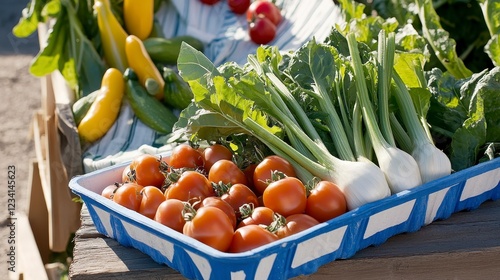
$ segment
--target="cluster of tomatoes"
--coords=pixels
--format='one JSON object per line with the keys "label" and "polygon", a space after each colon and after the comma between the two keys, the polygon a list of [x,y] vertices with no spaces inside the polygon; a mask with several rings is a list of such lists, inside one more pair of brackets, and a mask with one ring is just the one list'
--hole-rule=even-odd
{"label": "cluster of tomatoes", "polygon": [[239,167],[232,150],[221,144],[214,144],[202,149],[193,147],[189,144],[180,144],[173,149],[170,156],[162,157],[146,154],[137,157],[124,169],[121,182],[108,186],[102,191],[102,195],[121,205],[137,212],[179,232],[196,239],[220,251],[235,253],[247,251],[291,235],[338,216],[346,212],[346,203],[344,195],[334,183],[320,180],[310,184],[305,184],[296,177],[296,173],[292,165],[281,157],[274,155],[267,156],[261,162],[250,164],[243,169]]}
{"label": "cluster of tomatoes", "polygon": [[[282,20],[281,10],[270,0],[257,0],[253,1],[249,0],[228,0],[227,3],[231,11],[236,14],[245,14],[248,22],[248,30],[250,38],[255,44],[266,44],[270,42],[276,37],[277,27]],[[221,1],[219,0],[200,0],[203,4],[213,5]]]}

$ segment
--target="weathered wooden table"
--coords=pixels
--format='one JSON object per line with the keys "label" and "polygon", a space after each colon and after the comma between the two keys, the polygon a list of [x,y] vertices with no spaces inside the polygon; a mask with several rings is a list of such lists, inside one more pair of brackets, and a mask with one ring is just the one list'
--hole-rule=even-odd
{"label": "weathered wooden table", "polygon": [[[500,200],[484,202],[478,209],[456,213],[446,220],[436,221],[422,228],[418,232],[400,234],[392,237],[382,245],[363,249],[350,259],[334,261],[321,267],[315,274],[297,277],[296,279],[460,279],[500,279]],[[135,249],[122,246],[115,241],[98,233],[84,205],[81,215],[82,227],[76,232],[73,263],[70,267],[70,278],[74,280],[93,279],[185,279],[182,275],[167,266],[156,263],[148,256]]]}

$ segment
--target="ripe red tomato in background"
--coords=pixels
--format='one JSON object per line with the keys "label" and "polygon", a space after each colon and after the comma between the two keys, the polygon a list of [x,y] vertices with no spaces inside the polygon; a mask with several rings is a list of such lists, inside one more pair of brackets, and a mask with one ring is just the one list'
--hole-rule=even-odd
{"label": "ripe red tomato in background", "polygon": [[130,165],[130,169],[133,174],[136,183],[143,186],[155,186],[161,188],[165,179],[165,175],[161,172],[160,163],[161,163],[160,158],[150,154],[143,154],[133,159]]}
{"label": "ripe red tomato in background", "polygon": [[174,169],[183,168],[187,168],[191,169],[202,168],[204,167],[204,159],[201,151],[192,147],[191,145],[187,144],[180,144],[173,149],[169,159],[170,164],[171,168],[176,168]]}
{"label": "ripe red tomato in background", "polygon": [[232,160],[232,158],[233,154],[231,150],[225,146],[220,144],[213,144],[203,150],[204,166],[205,170],[208,172],[215,162],[222,159],[231,160]]}
{"label": "ripe red tomato in background", "polygon": [[196,171],[190,170],[183,172],[177,181],[171,184],[165,191],[165,197],[168,199],[174,198],[178,199],[182,201],[189,202],[193,203],[197,201],[201,201],[205,198],[209,196],[214,196],[215,193],[210,181],[202,174]]}
{"label": "ripe red tomato in background", "polygon": [[213,196],[209,196],[211,197],[206,197],[201,203],[200,207],[211,206],[216,207],[222,210],[229,218],[230,219],[234,230],[236,227],[237,220],[235,212],[231,205],[230,205],[219,197]]}
{"label": "ripe red tomato in background", "polygon": [[249,35],[252,41],[257,44],[267,44],[275,38],[276,34],[276,25],[269,19],[260,14],[259,13],[249,24]]}
{"label": "ripe red tomato in background", "polygon": [[200,0],[200,2],[201,2],[208,5],[213,5],[219,2],[221,0]]}
{"label": "ripe red tomato in background", "polygon": [[118,187],[114,193],[113,197],[113,201],[129,209],[133,210],[137,212],[139,210],[142,198],[141,190],[143,189],[143,186],[135,183],[125,183]]}
{"label": "ripe red tomato in background", "polygon": [[234,232],[230,219],[221,209],[211,206],[207,206],[205,207],[200,207],[191,219],[192,220],[187,220],[183,228],[183,233],[211,247],[221,251],[226,252],[230,245]]}
{"label": "ripe red tomato in background", "polygon": [[275,181],[268,185],[263,194],[263,200],[264,206],[271,208],[274,211],[286,217],[295,214],[303,213],[306,209],[307,197],[306,189],[303,183],[298,179],[294,177],[287,177],[276,181]]}
{"label": "ripe red tomato in background", "polygon": [[154,219],[158,207],[162,202],[166,200],[165,196],[161,190],[155,186],[145,186],[141,191],[142,197],[140,205],[138,212],[151,219]]}
{"label": "ripe red tomato in background", "polygon": [[272,242],[278,240],[278,237],[273,233],[269,231],[265,228],[258,225],[248,225],[239,228],[235,231],[230,245],[228,251],[228,252],[232,253],[236,253],[248,251]]}
{"label": "ripe red tomato in background", "polygon": [[255,225],[263,225],[268,226],[274,221],[275,217],[275,212],[271,209],[267,207],[263,206],[260,206],[253,209],[248,213],[244,214],[242,212],[242,218],[243,218],[238,225],[238,227],[242,227],[248,225],[254,224]]}
{"label": "ripe red tomato in background", "polygon": [[249,0],[228,0],[228,5],[231,11],[236,14],[245,14],[247,11],[251,3],[251,1]]}
{"label": "ripe red tomato in background", "polygon": [[281,12],[279,8],[273,3],[267,0],[259,0],[252,2],[248,9],[246,13],[247,21],[251,21],[259,15],[262,15],[267,18],[276,26],[281,22],[282,18]]}
{"label": "ripe red tomato in background", "polygon": [[344,194],[338,187],[335,183],[328,181],[321,181],[311,190],[307,199],[307,203],[305,212],[319,221],[322,222],[329,220],[343,214],[347,211],[347,205]]}
{"label": "ripe red tomato in background", "polygon": [[310,216],[306,214],[295,214],[286,217],[286,224],[277,229],[276,234],[279,238],[283,238],[297,233],[312,227],[320,223],[317,220]]}
{"label": "ripe red tomato in background", "polygon": [[231,160],[222,159],[214,163],[210,170],[208,174],[208,179],[212,182],[217,183],[221,182],[226,184],[230,183],[231,184],[235,184],[239,183],[247,185],[247,178],[244,172]]}
{"label": "ripe red tomato in background", "polygon": [[222,194],[220,198],[228,203],[233,209],[236,214],[237,218],[240,219],[241,215],[239,211],[240,207],[245,204],[251,204],[258,208],[259,204],[258,198],[254,192],[249,188],[246,185],[237,183],[238,184],[231,185],[227,192]]}
{"label": "ripe red tomato in background", "polygon": [[154,220],[160,223],[181,233],[183,232],[183,228],[186,221],[183,216],[184,203],[180,200],[176,199],[167,199],[158,206],[157,211],[155,215]]}
{"label": "ripe red tomato in background", "polygon": [[114,193],[118,187],[118,185],[114,184],[110,185],[109,185],[104,188],[101,193],[102,196],[108,199],[112,199]]}
{"label": "ripe red tomato in background", "polygon": [[279,171],[283,173],[289,177],[296,177],[296,173],[293,167],[290,162],[279,156],[275,155],[265,157],[260,163],[258,163],[254,170],[253,179],[254,187],[258,194],[262,194],[268,185],[271,181],[272,173],[274,171]]}

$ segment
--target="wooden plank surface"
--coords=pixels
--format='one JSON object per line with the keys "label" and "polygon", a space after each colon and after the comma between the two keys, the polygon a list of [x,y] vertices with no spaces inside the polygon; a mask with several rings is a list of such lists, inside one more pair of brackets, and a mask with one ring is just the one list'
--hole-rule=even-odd
{"label": "wooden plank surface", "polygon": [[[412,233],[405,233],[394,236],[381,245],[364,249],[348,260],[337,260],[323,266],[314,274],[296,277],[296,279],[486,279],[497,279],[500,274],[500,200],[484,202],[478,209],[456,213],[446,220],[436,221]],[[75,280],[90,279],[185,279],[168,266],[155,263],[150,257],[135,249],[122,246],[112,239],[103,236],[97,232],[85,207],[82,208],[82,227],[77,231],[75,239],[74,259],[70,269],[70,277]]]}

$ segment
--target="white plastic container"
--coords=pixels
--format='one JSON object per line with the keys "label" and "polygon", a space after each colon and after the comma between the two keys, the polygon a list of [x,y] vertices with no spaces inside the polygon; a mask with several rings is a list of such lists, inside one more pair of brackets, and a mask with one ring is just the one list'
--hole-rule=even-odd
{"label": "white plastic container", "polygon": [[352,256],[358,251],[369,246],[383,243],[390,237],[400,233],[418,231],[421,227],[440,219],[446,219],[455,212],[475,209],[486,200],[496,200],[500,198],[500,157],[415,188],[363,206],[305,231],[248,252],[234,254],[221,252],[102,197],[100,193],[108,185],[121,180],[122,171],[127,163],[114,166],[73,178],[69,185],[73,192],[82,198],[98,231],[103,234],[116,240],[124,246],[131,246],[150,256],[154,261],[168,265],[189,279],[285,279],[304,274],[314,273],[320,266],[338,259],[344,259]]}

